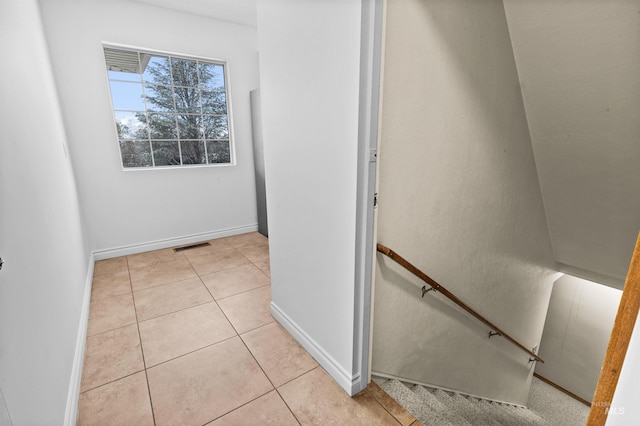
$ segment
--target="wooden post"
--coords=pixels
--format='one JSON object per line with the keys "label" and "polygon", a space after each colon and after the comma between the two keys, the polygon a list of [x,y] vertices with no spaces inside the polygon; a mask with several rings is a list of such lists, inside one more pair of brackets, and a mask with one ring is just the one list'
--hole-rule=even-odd
{"label": "wooden post", "polygon": [[587,426],[604,426],[609,412],[614,394],[640,307],[640,234],[636,243],[620,303],[607,350],[596,389],[587,423]]}

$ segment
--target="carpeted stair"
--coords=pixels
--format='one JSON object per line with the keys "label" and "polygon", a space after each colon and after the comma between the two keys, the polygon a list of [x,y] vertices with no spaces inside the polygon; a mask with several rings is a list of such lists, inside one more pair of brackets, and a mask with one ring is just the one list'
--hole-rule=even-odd
{"label": "carpeted stair", "polygon": [[548,423],[532,411],[520,406],[468,397],[461,394],[447,392],[418,385],[406,385],[397,380],[389,379],[375,380],[384,390],[416,418],[425,425],[432,426],[464,426],[469,425],[514,426],[548,426]]}

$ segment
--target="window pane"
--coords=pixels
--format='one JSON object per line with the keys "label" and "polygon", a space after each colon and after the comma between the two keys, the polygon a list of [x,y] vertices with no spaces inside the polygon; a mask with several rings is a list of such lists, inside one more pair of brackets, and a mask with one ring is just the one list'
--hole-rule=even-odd
{"label": "window pane", "polygon": [[204,88],[208,88],[212,89],[217,88],[224,88],[225,84],[224,77],[224,66],[219,64],[213,64],[199,63],[200,79],[200,86]]}
{"label": "window pane", "polygon": [[109,71],[108,70],[109,79],[114,80],[123,80],[135,82],[140,82],[141,78],[141,77],[139,73],[131,72]]}
{"label": "window pane", "polygon": [[148,128],[146,114],[143,112],[115,111],[115,119],[119,140],[130,139],[148,139]]}
{"label": "window pane", "polygon": [[153,149],[153,154],[156,166],[161,166],[180,165],[180,159],[178,143],[177,141],[152,141]]}
{"label": "window pane", "polygon": [[187,139],[202,139],[202,133],[201,120],[202,120],[200,115],[178,115],[177,118],[179,134],[179,138],[182,140]]}
{"label": "window pane", "polygon": [[195,113],[200,114],[201,112],[200,95],[200,90],[196,88],[188,87],[184,87],[174,86],[174,92],[177,111],[181,112]]}
{"label": "window pane", "polygon": [[228,121],[226,116],[204,116],[204,123],[205,139],[229,139]]}
{"label": "window pane", "polygon": [[206,159],[204,145],[204,141],[181,141],[182,163],[185,164],[206,164]]}
{"label": "window pane", "polygon": [[111,81],[110,84],[114,110],[123,110],[144,111],[145,109],[143,99],[142,84],[140,83]]}
{"label": "window pane", "polygon": [[208,162],[211,163],[230,163],[231,161],[229,141],[206,141],[207,146]]}
{"label": "window pane", "polygon": [[145,82],[168,85],[171,85],[170,70],[168,58],[160,56],[151,55],[142,53],[141,56],[142,65],[144,69],[143,78]]}
{"label": "window pane", "polygon": [[147,141],[121,141],[120,145],[123,167],[148,167],[152,166],[151,152],[149,142]]}
{"label": "window pane", "polygon": [[215,63],[194,58],[176,57],[171,54],[145,52],[132,49],[104,46],[105,61],[111,92],[115,121],[124,167],[177,166],[195,164],[232,163],[231,134],[225,68],[225,63]]}
{"label": "window pane", "polygon": [[173,81],[174,86],[197,87],[198,85],[198,75],[197,62],[183,59],[172,59],[171,62]]}
{"label": "window pane", "polygon": [[214,114],[220,114],[224,115],[227,114],[226,97],[225,89],[221,89],[209,90],[202,90],[201,92],[203,109],[203,113]]}
{"label": "window pane", "polygon": [[147,103],[147,107],[149,111],[168,112],[172,112],[175,110],[173,94],[171,86],[167,86],[151,84],[145,84],[145,92]]}
{"label": "window pane", "polygon": [[174,114],[165,114],[149,113],[148,117],[150,133],[152,139],[177,139],[177,132],[175,118]]}

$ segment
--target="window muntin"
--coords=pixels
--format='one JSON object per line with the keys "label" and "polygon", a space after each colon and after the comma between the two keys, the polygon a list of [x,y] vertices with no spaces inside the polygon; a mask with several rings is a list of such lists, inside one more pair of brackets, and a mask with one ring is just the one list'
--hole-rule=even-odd
{"label": "window muntin", "polygon": [[122,48],[105,46],[104,51],[123,168],[142,168],[226,164],[233,164],[232,141],[229,122],[228,93],[224,63],[201,59]]}

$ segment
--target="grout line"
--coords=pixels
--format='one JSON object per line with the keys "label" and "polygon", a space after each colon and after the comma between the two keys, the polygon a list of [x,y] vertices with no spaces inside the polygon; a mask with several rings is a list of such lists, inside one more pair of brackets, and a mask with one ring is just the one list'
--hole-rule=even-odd
{"label": "grout line", "polygon": [[[196,275],[188,278],[179,279],[174,281],[162,283],[139,289],[133,289],[132,285],[132,290],[134,293],[148,290],[155,289],[168,285],[175,284],[180,282],[187,281],[192,279],[199,278],[199,277],[196,272]],[[189,266],[193,269],[191,265]]]}
{"label": "grout line", "polygon": [[[302,425],[302,423],[291,408],[288,403],[284,397],[280,392],[280,388],[288,383],[289,383],[295,379],[291,379],[291,380],[283,384],[278,388],[275,389],[281,399],[294,417],[296,421],[297,421],[299,425]],[[311,372],[318,368],[320,368],[320,365],[317,365],[317,366],[310,370],[304,373],[297,377],[296,378],[296,379],[302,376]]]}
{"label": "grout line", "polygon": [[[243,330],[242,334],[238,334],[239,337],[245,334],[258,329],[262,327],[273,323],[277,321],[274,318],[273,320],[266,323],[244,331]],[[223,313],[224,315],[224,312]],[[235,328],[234,329],[235,331]]]}
{"label": "grout line", "polygon": [[94,334],[90,335],[87,335],[87,339],[90,338],[96,337],[106,333],[132,326],[137,324],[137,322],[134,322],[127,324],[116,327],[106,330],[102,331],[99,333]]}
{"label": "grout line", "polygon": [[285,405],[296,421],[299,425],[302,425],[302,422],[300,420],[293,411],[285,399],[281,394],[277,387],[275,390],[281,400]]}
{"label": "grout line", "polygon": [[[89,323],[91,322],[90,311],[89,313],[87,327],[87,339],[104,334],[105,333],[128,327],[137,323],[137,315],[136,318],[136,322],[134,322],[122,325],[105,330],[98,333],[88,334],[89,328]],[[131,281],[129,277],[129,286],[130,290],[128,292],[117,295],[115,295],[96,300],[95,302],[100,302],[104,301],[118,297],[122,297],[130,294],[134,309],[134,315],[135,313],[135,302],[132,291],[131,286]],[[90,305],[89,312],[91,308],[91,305],[94,301],[90,299]],[[95,276],[92,280],[92,291],[93,289],[93,281],[95,280]],[[84,359],[83,361],[83,367],[84,365]]]}
{"label": "grout line", "polygon": [[214,302],[214,300],[210,300],[210,301],[203,302],[192,305],[172,311],[167,312],[151,317],[140,320],[138,321],[141,322],[145,322],[163,317],[169,315],[184,311],[190,309],[205,305]]}
{"label": "grout line", "polygon": [[221,297],[217,299],[214,298],[214,300],[218,301],[227,299],[236,296],[243,294],[266,287],[272,285],[269,283],[265,283],[267,284],[262,284],[256,287],[250,289],[244,290],[234,294],[222,297]]}
{"label": "grout line", "polygon": [[283,402],[296,421],[301,425],[301,423],[289,405],[280,393],[278,389],[274,384],[271,378],[267,374],[263,367],[248,346],[240,334],[239,336],[243,344],[258,366],[273,388],[273,389],[277,394]]}
{"label": "grout line", "polygon": [[143,369],[133,372],[109,381],[88,389],[83,390],[83,391],[79,393],[82,394],[86,393],[90,391],[96,390],[100,388],[114,383],[126,378],[130,377],[134,375],[145,371],[144,367]]}
{"label": "grout line", "polygon": [[[244,340],[225,312],[220,306],[208,287],[205,285],[212,297],[227,321],[229,322],[236,333],[236,335],[240,340],[250,355],[254,360],[262,372],[264,376],[269,382],[272,388],[270,391],[242,405],[237,407],[229,412],[224,414],[223,416],[230,413],[251,402],[267,394],[272,391],[276,391],[276,392],[296,421],[301,424],[278,390],[269,376],[268,376],[263,367],[249,348]],[[273,321],[243,332],[243,334],[267,326],[275,321]],[[252,265],[254,263],[242,254]],[[248,290],[239,294],[245,293],[252,290]],[[258,288],[266,287],[265,286],[259,287]],[[215,418],[211,421],[217,420]],[[224,297],[219,300],[225,299]]]}
{"label": "grout line", "polygon": [[233,323],[230,320],[227,315],[224,311],[220,306],[208,287],[204,283],[202,284],[206,287],[205,288],[212,298],[214,302],[223,315],[224,317],[231,326],[234,331],[239,338],[241,336],[240,335],[237,330]]}
{"label": "grout line", "polygon": [[272,322],[267,323],[259,326],[250,330],[245,331],[238,335],[242,338],[243,335],[245,335],[250,332],[266,327],[274,323],[276,321],[272,321]]}
{"label": "grout line", "polygon": [[276,388],[272,380],[267,374],[263,367],[250,349],[242,338],[243,337],[239,336],[242,343],[248,352],[254,360],[260,369],[271,385],[274,391]]}
{"label": "grout line", "polygon": [[[198,277],[202,279],[201,276],[211,274],[228,270],[247,265],[247,263],[234,265],[232,266],[224,267],[223,269],[205,272],[202,273],[202,274],[198,272],[189,258],[187,258],[187,260],[194,271]],[[251,261],[238,251],[238,255],[239,254],[246,260],[250,263],[251,263]],[[214,256],[217,253],[213,253]],[[203,257],[201,256],[196,256],[199,257]]]}
{"label": "grout line", "polygon": [[[149,399],[150,408],[151,408],[152,419],[154,426],[156,425],[155,413],[153,405],[153,401],[151,396],[149,380],[147,370],[146,359],[144,353],[144,349],[140,329],[140,323],[136,306],[135,299],[133,292],[133,288],[131,276],[131,269],[129,269],[129,278],[132,291],[132,296],[134,307],[134,311],[136,318],[136,324],[140,345],[140,349],[142,357],[144,369],[145,378],[147,386],[147,391]],[[128,257],[127,259],[127,265],[128,263]]]}
{"label": "grout line", "polygon": [[118,294],[111,295],[109,296],[96,299],[90,299],[90,303],[103,301],[114,297],[124,296],[125,295],[131,293],[131,290],[127,290],[129,291]]}
{"label": "grout line", "polygon": [[214,298],[214,300],[218,301],[227,299],[236,296],[243,294],[266,287],[271,285],[270,281],[269,283],[259,285],[259,286],[249,289],[241,291],[237,293],[218,298]]}
{"label": "grout line", "polygon": [[279,388],[287,384],[292,382],[297,379],[316,369],[321,366],[316,362],[317,365],[310,369],[288,380],[281,384],[278,388]]}
{"label": "grout line", "polygon": [[[250,403],[267,394],[272,391],[277,390],[272,381],[269,377],[264,370],[262,366],[255,357],[242,338],[240,334],[236,328],[230,320],[227,315],[218,304],[216,300],[211,292],[205,284],[205,287],[210,294],[216,304],[220,310],[224,317],[231,326],[236,334],[237,335],[233,337],[238,337],[250,355],[254,360],[262,372],[264,376],[268,381],[273,388],[264,394],[257,397],[252,400],[247,402],[220,416],[218,418],[230,413]],[[210,421],[216,420],[215,418]],[[261,326],[265,326],[266,324]]]}
{"label": "grout line", "polygon": [[135,371],[132,373],[130,373],[116,379],[111,380],[107,382],[101,383],[97,386],[95,386],[91,388],[83,390],[80,394],[86,393],[90,391],[98,389],[104,386],[106,386],[114,383],[120,380],[125,379],[139,373],[141,373],[144,371],[144,367],[142,370]]}
{"label": "grout line", "polygon": [[[138,290],[134,290],[132,282],[132,269],[137,270],[145,268],[153,269],[156,264],[152,264],[134,268],[130,268],[128,256],[124,255],[129,279],[129,290],[119,295],[109,296],[112,297],[123,296],[126,294],[130,294],[132,298],[135,317],[136,319],[135,324],[137,329],[143,364],[143,369],[124,376],[100,385],[93,388],[84,390],[83,393],[90,391],[115,382],[144,371],[147,385],[147,389],[154,426],[156,423],[155,414],[150,389],[148,374],[148,370],[155,367],[204,349],[232,339],[238,337],[271,385],[272,389],[265,393],[235,408],[224,415],[228,414],[274,391],[275,391],[299,425],[301,423],[291,409],[271,380],[263,368],[249,348],[237,329],[220,306],[218,302],[202,279],[203,276],[249,265],[252,265],[268,278],[269,283],[228,296],[221,298],[220,300],[250,292],[251,291],[258,290],[271,285],[271,277],[261,268],[257,264],[242,253],[241,249],[248,247],[261,245],[257,242],[255,243],[247,244],[236,247],[229,243],[230,248],[219,250],[221,251],[233,249],[241,255],[248,263],[234,266],[211,272],[200,274],[195,268],[189,257],[181,253],[179,259],[186,259],[194,273],[213,300],[201,303],[140,321],[138,314],[136,302],[135,293],[185,281],[194,278],[187,278]],[[206,304],[214,302],[234,331],[235,335],[175,357],[152,366],[147,366],[147,362],[144,355],[144,349],[140,329],[140,323],[146,321]],[[243,335],[276,322],[272,316],[272,321],[244,331]],[[320,367],[318,364],[313,368],[289,380],[280,386],[284,385]],[[134,325],[133,323],[118,327],[98,333],[87,337],[94,337],[107,332]],[[262,263],[265,262],[270,263],[269,257],[255,260]],[[98,299],[104,300],[109,298]],[[203,255],[211,253],[203,253]]]}
{"label": "grout line", "polygon": [[234,266],[230,268],[219,271],[214,271],[201,274],[198,274],[201,279],[205,277],[225,271],[229,271],[233,269],[237,269],[249,266],[249,264],[242,264],[240,265]]}
{"label": "grout line", "polygon": [[149,287],[143,288],[144,289],[133,290],[133,285],[132,288],[132,292],[135,293],[142,292],[155,289],[159,289],[158,288],[176,284],[191,280],[198,278],[201,282],[202,281],[199,275],[198,276],[196,272],[196,277],[191,277],[182,279],[178,279],[178,280]]}
{"label": "grout line", "polygon": [[217,420],[251,403],[267,395],[272,392],[275,392],[275,389],[271,389],[265,393],[258,396],[242,404],[223,414],[208,421],[203,425],[208,425]]}
{"label": "grout line", "polygon": [[179,355],[150,366],[146,369],[152,369],[167,363],[194,353],[204,349],[209,348],[216,345],[221,343],[226,342],[236,337],[240,337],[237,335],[232,336],[214,343],[208,344],[204,346]]}
{"label": "grout line", "polygon": [[[154,368],[158,366],[201,350],[215,345],[231,339],[234,337],[238,337],[242,340],[240,337],[240,333],[237,330],[226,314],[219,305],[210,290],[202,280],[201,276],[193,267],[193,265],[191,265],[195,272],[198,278],[207,291],[213,300],[202,304],[192,306],[176,311],[164,314],[157,317],[146,319],[141,322],[143,322],[188,309],[208,303],[215,303],[218,308],[234,331],[235,335],[230,337],[188,352],[175,357],[153,365],[147,368]],[[276,320],[270,322],[249,330],[244,331],[243,333],[251,331],[266,325],[270,324]],[[263,286],[243,292],[237,294],[247,293],[246,292],[258,289],[264,287],[271,284],[268,284]],[[227,270],[235,268],[235,267],[225,269],[223,270]],[[140,336],[141,345],[142,347],[142,340]],[[160,286],[155,286],[150,288],[155,288]],[[244,265],[237,265],[240,266],[246,266]],[[220,270],[215,272],[221,272]],[[137,317],[137,311],[136,313],[136,319]],[[188,258],[186,259],[190,262]]]}
{"label": "grout line", "polygon": [[[183,253],[177,253],[171,257],[163,258],[157,258],[159,259],[150,263],[137,266],[129,266],[129,271],[135,270],[136,271],[141,269],[150,268],[157,268],[159,264],[165,264],[171,262],[178,262],[187,259]],[[128,256],[136,256],[134,255],[126,255],[127,259],[128,264]],[[139,254],[144,254],[149,252],[136,253]]]}

